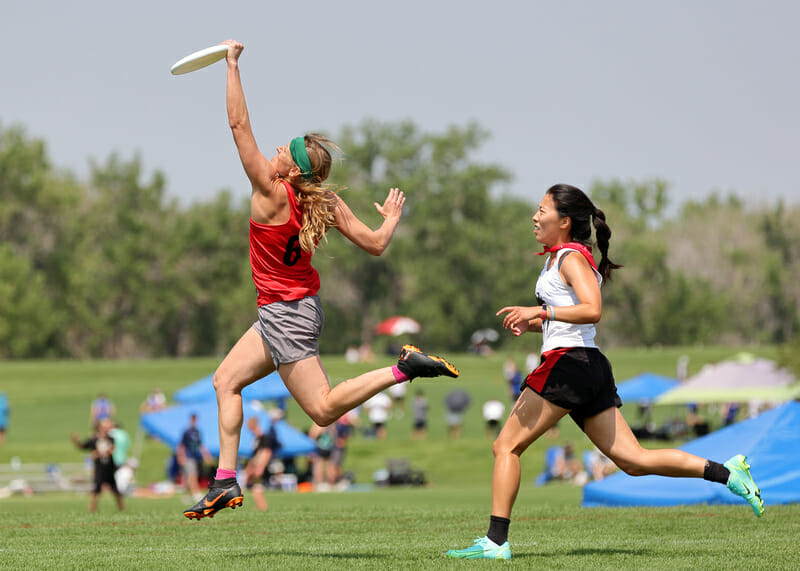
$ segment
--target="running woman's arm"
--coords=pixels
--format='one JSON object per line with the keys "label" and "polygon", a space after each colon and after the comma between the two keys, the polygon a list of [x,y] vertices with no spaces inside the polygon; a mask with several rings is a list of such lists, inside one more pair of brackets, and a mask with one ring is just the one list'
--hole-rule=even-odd
{"label": "running woman's arm", "polygon": [[228,40],[223,43],[229,46],[226,58],[227,70],[226,104],[229,123],[242,165],[254,188],[262,191],[266,190],[268,182],[274,178],[274,173],[269,161],[259,150],[252,129],[243,91],[238,65],[239,58],[244,48],[242,44],[233,40]]}
{"label": "running woman's arm", "polygon": [[356,217],[342,199],[337,196],[334,212],[336,227],[343,235],[360,248],[373,255],[380,256],[389,244],[402,215],[402,209],[405,199],[403,192],[396,188],[392,188],[383,205],[374,202],[375,208],[385,219],[378,229],[372,230]]}
{"label": "running woman's arm", "polygon": [[582,255],[570,255],[564,261],[560,270],[560,274],[565,283],[573,289],[580,303],[572,306],[556,307],[549,307],[549,312],[555,312],[554,319],[558,321],[577,324],[599,323],[602,312],[602,298],[597,278],[589,263]]}

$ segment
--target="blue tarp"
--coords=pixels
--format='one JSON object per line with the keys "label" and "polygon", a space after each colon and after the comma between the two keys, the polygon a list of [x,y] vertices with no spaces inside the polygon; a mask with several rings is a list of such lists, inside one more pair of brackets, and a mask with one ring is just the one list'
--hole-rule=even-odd
{"label": "blue tarp", "polygon": [[[290,395],[277,372],[274,372],[244,388],[242,392],[243,399],[250,400],[276,400],[288,398]],[[178,390],[173,396],[174,400],[180,403],[191,403],[217,399],[213,384],[213,373],[189,385]]]}
{"label": "blue tarp", "polygon": [[[183,404],[156,412],[141,415],[140,424],[146,433],[164,442],[170,449],[175,450],[189,424],[190,415],[194,413],[198,418],[198,426],[203,442],[212,456],[219,457],[218,415],[216,401],[207,401],[199,403]],[[281,458],[307,454],[316,450],[316,444],[312,439],[283,420],[275,424],[276,434],[281,447],[277,454]],[[266,431],[272,422],[268,414],[258,402],[244,401],[245,424],[250,416],[256,416],[262,429]],[[240,441],[239,457],[250,457],[254,446],[254,437],[248,429],[243,428]]]}
{"label": "blue tarp", "polygon": [[680,383],[675,379],[666,377],[650,373],[644,373],[627,380],[617,385],[617,390],[618,394],[624,403],[632,403],[642,401],[647,401],[651,402],[659,396],[669,390],[675,387]]}
{"label": "blue tarp", "polygon": [[[751,419],[731,425],[682,446],[681,450],[721,463],[739,453],[747,456],[753,478],[761,489],[766,505],[800,502],[800,403],[791,401]],[[725,486],[696,478],[673,478],[658,476],[632,477],[620,472],[600,481],[584,486],[582,506],[586,507],[611,506],[668,506],[692,504],[731,504],[746,503],[743,499],[732,494]]]}

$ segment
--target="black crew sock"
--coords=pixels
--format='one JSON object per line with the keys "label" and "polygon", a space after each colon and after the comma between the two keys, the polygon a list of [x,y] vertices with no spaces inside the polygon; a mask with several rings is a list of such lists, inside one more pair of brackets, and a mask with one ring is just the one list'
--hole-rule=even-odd
{"label": "black crew sock", "polygon": [[508,537],[508,531],[510,523],[510,519],[491,515],[490,518],[490,525],[487,533],[487,537],[499,546],[506,542]]}
{"label": "black crew sock", "polygon": [[708,460],[707,460],[705,465],[703,478],[706,480],[723,484],[727,484],[730,472],[724,465]]}

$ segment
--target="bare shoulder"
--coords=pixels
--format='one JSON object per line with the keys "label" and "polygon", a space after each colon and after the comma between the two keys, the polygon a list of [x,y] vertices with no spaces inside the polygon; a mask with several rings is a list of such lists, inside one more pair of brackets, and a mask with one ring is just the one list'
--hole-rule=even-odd
{"label": "bare shoulder", "polygon": [[560,268],[559,272],[565,283],[570,284],[575,280],[588,275],[593,276],[593,270],[588,260],[578,252],[572,251],[567,251],[562,256],[560,263]]}
{"label": "bare shoulder", "polygon": [[251,216],[255,222],[267,224],[278,224],[285,223],[290,217],[290,208],[288,192],[293,192],[291,186],[285,184],[279,179],[274,179],[263,182],[263,184],[253,184],[251,200]]}

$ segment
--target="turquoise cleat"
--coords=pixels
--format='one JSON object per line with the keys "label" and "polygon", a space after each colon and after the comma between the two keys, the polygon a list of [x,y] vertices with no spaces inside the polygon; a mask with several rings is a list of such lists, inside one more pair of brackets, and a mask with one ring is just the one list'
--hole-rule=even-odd
{"label": "turquoise cleat", "polygon": [[472,559],[510,559],[511,555],[510,546],[508,541],[499,546],[486,536],[474,540],[473,545],[467,548],[459,550],[448,550],[446,553],[447,557],[453,558]]}
{"label": "turquoise cleat", "polygon": [[745,455],[738,454],[727,461],[723,465],[731,472],[726,486],[734,493],[744,498],[751,506],[756,516],[761,517],[764,513],[764,501],[761,496],[760,490],[754,481],[749,471],[750,466],[747,464]]}

